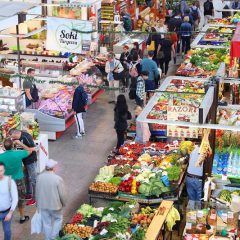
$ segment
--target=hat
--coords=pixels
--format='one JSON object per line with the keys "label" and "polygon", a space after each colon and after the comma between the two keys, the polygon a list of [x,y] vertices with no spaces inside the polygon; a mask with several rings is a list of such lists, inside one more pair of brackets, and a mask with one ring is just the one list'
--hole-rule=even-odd
{"label": "hat", "polygon": [[46,163],[46,167],[49,168],[54,168],[58,163],[58,162],[52,159],[48,159]]}

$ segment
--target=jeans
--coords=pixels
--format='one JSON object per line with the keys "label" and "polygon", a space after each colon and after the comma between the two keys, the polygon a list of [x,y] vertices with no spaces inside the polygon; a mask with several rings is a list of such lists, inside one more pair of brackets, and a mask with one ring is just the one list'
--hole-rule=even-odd
{"label": "jeans", "polygon": [[[116,103],[117,99],[117,98],[119,94],[119,89],[115,89],[117,90],[109,90],[109,96],[110,100],[108,101],[115,101]],[[119,81],[117,80],[111,80],[113,81],[109,81],[109,87],[112,88],[119,88]]]}
{"label": "jeans", "polygon": [[35,200],[36,181],[37,177],[37,162],[33,162],[33,163],[26,165],[25,166],[25,180],[27,196],[32,196],[33,200]]}
{"label": "jeans", "polygon": [[119,149],[124,143],[124,137],[125,131],[120,130],[116,130],[117,136],[117,144],[116,148]]}
{"label": "jeans", "polygon": [[77,127],[77,135],[79,136],[83,133],[85,133],[84,123],[83,118],[83,114],[82,112],[80,113],[76,113],[78,114],[74,115]]}
{"label": "jeans", "polygon": [[5,218],[8,213],[8,211],[5,213],[0,213],[0,221],[2,221],[2,223],[4,234],[4,240],[11,240],[11,220],[9,221],[4,221]]}
{"label": "jeans", "polygon": [[198,201],[200,201],[202,197],[202,181],[201,179],[193,178],[192,178],[188,176],[186,178],[186,184],[187,192],[189,200]]}
{"label": "jeans", "polygon": [[191,36],[183,36],[181,37],[182,41],[182,53],[186,53],[185,54],[190,50],[190,42]]}
{"label": "jeans", "polygon": [[40,210],[41,214],[43,227],[43,232],[45,236],[45,240],[50,240],[55,239],[59,234],[60,229],[61,231],[63,217],[62,216],[62,210],[50,210],[42,209]]}

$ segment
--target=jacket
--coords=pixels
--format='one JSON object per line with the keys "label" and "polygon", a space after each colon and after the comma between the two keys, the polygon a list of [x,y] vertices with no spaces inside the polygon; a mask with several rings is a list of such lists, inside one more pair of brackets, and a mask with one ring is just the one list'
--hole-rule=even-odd
{"label": "jacket", "polygon": [[187,0],[181,0],[180,5],[181,13],[183,17],[185,14],[189,9],[189,7],[186,1]]}
{"label": "jacket", "polygon": [[83,86],[79,85],[75,90],[72,103],[72,109],[77,113],[85,112],[86,111],[85,109],[85,105],[84,96],[83,96],[85,93]]}
{"label": "jacket", "polygon": [[[131,56],[130,58],[130,52],[125,53],[124,51],[122,54],[121,52],[120,61],[121,63],[124,68],[124,69],[128,69],[128,64],[130,63],[131,59],[130,60]],[[124,63],[125,60],[127,63]]]}
{"label": "jacket", "polygon": [[158,78],[159,74],[158,68],[156,62],[151,59],[145,58],[141,61],[141,69],[142,67],[141,71],[143,72],[144,71],[148,71],[149,73],[149,75],[148,79],[150,80],[154,80]]}
{"label": "jacket", "polygon": [[38,209],[55,210],[61,210],[66,204],[66,195],[65,190],[64,183],[62,178],[51,171],[44,171],[37,177],[36,190],[36,197],[37,207]]}
{"label": "jacket", "polygon": [[181,24],[180,31],[181,36],[191,36],[192,34],[192,27],[190,23],[186,22],[185,22]]}
{"label": "jacket", "polygon": [[128,126],[127,120],[130,120],[131,118],[131,113],[129,111],[123,112],[119,112],[118,109],[114,109],[114,119],[115,123],[114,128],[119,131],[126,131]]}
{"label": "jacket", "polygon": [[[114,68],[116,68],[117,72],[120,73],[124,70],[124,69],[120,61],[116,59],[114,59]],[[113,71],[115,69],[111,69],[110,67],[110,63],[111,62],[107,61],[105,67],[105,71],[108,75],[107,76],[107,80],[109,80],[109,73]]]}

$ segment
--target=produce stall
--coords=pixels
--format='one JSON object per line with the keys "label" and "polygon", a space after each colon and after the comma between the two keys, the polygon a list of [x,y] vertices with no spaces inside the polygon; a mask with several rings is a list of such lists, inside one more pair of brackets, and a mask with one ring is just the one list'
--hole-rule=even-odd
{"label": "produce stall", "polygon": [[191,48],[225,48],[230,46],[230,42],[233,36],[236,26],[232,25],[218,25],[211,24],[204,26],[200,33],[198,35],[194,40],[191,45]]}
{"label": "produce stall", "polygon": [[143,204],[155,204],[160,202],[165,199],[176,201],[180,198],[184,183],[185,172],[187,165],[188,154],[193,150],[194,144],[190,141],[184,141],[171,144],[158,142],[145,144],[138,144],[134,142],[125,143],[120,149],[118,155],[110,155],[108,158],[108,165],[100,168],[99,173],[95,178],[94,182],[89,186],[89,194],[90,202],[91,204],[93,199],[100,199],[126,201],[134,200]]}
{"label": "produce stall", "polygon": [[225,64],[230,64],[229,49],[223,48],[219,49],[203,48],[198,48],[196,49],[191,49],[186,56],[183,63],[179,67],[176,72],[176,75],[183,76],[191,77],[208,78],[216,75],[219,76],[223,77],[225,73]]}
{"label": "produce stall", "polygon": [[158,208],[145,207],[141,207],[134,201],[128,203],[118,202],[119,201],[111,203],[105,207],[96,208],[86,204],[81,205],[74,216],[72,218],[70,222],[65,224],[61,232],[61,235],[66,235],[57,239],[69,239],[69,238],[78,240],[87,238],[92,240],[109,239],[123,239],[146,240],[151,240],[156,239],[160,236],[164,238],[166,230],[171,232],[174,225],[180,220],[180,216],[178,212],[173,206],[173,202],[167,201],[163,201]]}

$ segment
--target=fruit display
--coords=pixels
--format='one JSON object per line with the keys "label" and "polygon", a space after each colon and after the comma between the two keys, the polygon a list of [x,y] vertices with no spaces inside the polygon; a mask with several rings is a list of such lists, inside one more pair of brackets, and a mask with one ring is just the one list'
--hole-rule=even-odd
{"label": "fruit display", "polygon": [[229,108],[225,107],[219,107],[218,109],[217,116],[217,120],[218,124],[234,126],[240,126],[240,109]]}
{"label": "fruit display", "polygon": [[108,159],[108,165],[102,168],[100,168],[99,173],[95,178],[95,182],[90,185],[89,190],[92,191],[101,193],[118,194],[118,196],[142,198],[144,199],[148,198],[152,199],[161,197],[169,193],[174,194],[177,186],[176,185],[186,164],[187,154],[190,154],[193,149],[191,142],[187,141],[188,142],[180,142],[181,145],[164,143],[158,142],[154,143],[140,144],[133,142],[125,143],[119,150],[119,155],[110,155]]}
{"label": "fruit display", "polygon": [[229,18],[217,18],[209,19],[208,22],[209,24],[220,25],[228,25],[232,24],[232,17],[227,17]]}
{"label": "fruit display", "polygon": [[232,16],[231,23],[238,24],[236,23],[240,22],[240,15],[238,12],[236,13]]}
{"label": "fruit display", "polygon": [[199,48],[195,49],[191,49],[188,53],[184,61],[177,70],[176,75],[194,77],[198,76],[199,77],[207,77],[214,76],[214,75],[219,68],[220,67],[220,63],[225,61],[225,60],[229,58],[229,49],[211,49],[206,48],[202,49]]}
{"label": "fruit display", "polygon": [[65,224],[63,228],[64,233],[67,234],[75,234],[80,237],[83,238],[85,238],[90,237],[93,231],[93,228],[88,226],[80,226],[76,224]]}
{"label": "fruit display", "polygon": [[159,97],[156,103],[148,114],[147,118],[150,119],[167,120],[168,106],[187,106],[196,108],[200,107],[201,104],[204,97],[203,95],[191,94],[186,94],[168,93],[162,93]]}

